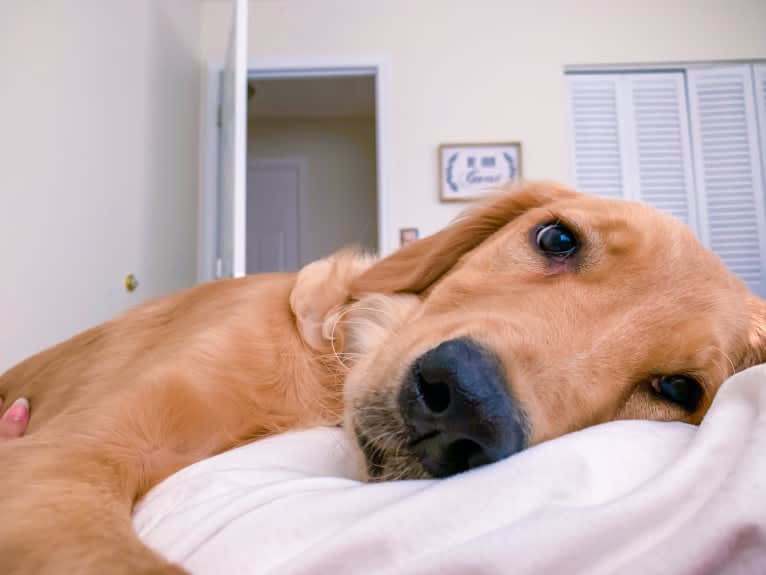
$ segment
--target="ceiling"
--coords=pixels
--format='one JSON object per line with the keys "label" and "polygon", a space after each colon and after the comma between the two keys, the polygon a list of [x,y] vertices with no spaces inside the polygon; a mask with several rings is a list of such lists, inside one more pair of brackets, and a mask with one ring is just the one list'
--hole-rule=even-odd
{"label": "ceiling", "polygon": [[356,77],[318,78],[256,79],[249,81],[250,86],[255,89],[255,95],[249,100],[248,113],[249,118],[279,118],[290,117],[313,118],[340,117],[375,117],[375,80],[373,76],[354,76]]}

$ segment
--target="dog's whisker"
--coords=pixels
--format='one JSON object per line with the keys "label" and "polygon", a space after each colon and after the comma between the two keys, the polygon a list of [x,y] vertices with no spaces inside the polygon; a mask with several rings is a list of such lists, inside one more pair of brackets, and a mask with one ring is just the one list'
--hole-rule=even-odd
{"label": "dog's whisker", "polygon": [[728,363],[731,370],[728,374],[727,378],[733,376],[736,372],[736,367],[734,363],[730,357],[723,349],[719,348],[717,348],[717,350],[724,358]]}
{"label": "dog's whisker", "polygon": [[388,319],[395,319],[394,314],[390,312],[390,310],[382,308],[370,307],[362,306],[358,305],[354,305],[350,307],[352,307],[353,311],[363,311],[377,313],[384,316]]}

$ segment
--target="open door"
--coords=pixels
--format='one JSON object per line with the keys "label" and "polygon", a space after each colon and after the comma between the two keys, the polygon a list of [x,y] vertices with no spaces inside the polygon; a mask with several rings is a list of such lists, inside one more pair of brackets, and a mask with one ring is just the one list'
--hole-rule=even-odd
{"label": "open door", "polygon": [[246,272],[246,179],[247,161],[246,157],[247,103],[247,51],[248,5],[247,0],[233,0],[233,14],[231,31],[221,83],[220,144],[219,222],[218,229],[218,277],[243,277]]}

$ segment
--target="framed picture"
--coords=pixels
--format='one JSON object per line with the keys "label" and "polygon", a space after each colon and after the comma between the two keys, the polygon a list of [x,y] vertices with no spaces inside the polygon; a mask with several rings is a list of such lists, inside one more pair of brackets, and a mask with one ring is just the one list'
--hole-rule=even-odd
{"label": "framed picture", "polygon": [[417,240],[419,237],[419,232],[418,228],[400,228],[400,247],[402,247]]}
{"label": "framed picture", "polygon": [[521,144],[517,142],[501,143],[444,144],[439,147],[439,168],[440,198],[441,202],[469,201],[478,197],[487,189],[521,178]]}

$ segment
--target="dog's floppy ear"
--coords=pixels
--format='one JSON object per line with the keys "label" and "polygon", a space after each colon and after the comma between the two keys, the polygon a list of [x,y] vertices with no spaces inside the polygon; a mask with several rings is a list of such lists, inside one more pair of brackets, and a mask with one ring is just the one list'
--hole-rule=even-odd
{"label": "dog's floppy ear", "polygon": [[747,334],[747,339],[745,343],[745,352],[739,361],[737,367],[737,372],[751,366],[766,362],[766,301],[756,296],[749,295],[747,302],[750,319]]}
{"label": "dog's floppy ear", "polygon": [[360,296],[366,293],[421,293],[448,272],[462,256],[473,249],[512,220],[530,209],[558,200],[576,196],[576,192],[559,184],[548,182],[533,182],[521,184],[488,197],[486,202],[465,212],[440,232],[407,245],[377,263],[352,282],[351,289],[352,296]]}
{"label": "dog's floppy ear", "polygon": [[346,248],[326,258],[313,262],[300,270],[290,296],[290,305],[301,337],[313,350],[326,351],[330,349],[331,342],[325,331],[325,324],[328,317],[340,307],[348,302],[350,284],[374,262],[374,258]]}
{"label": "dog's floppy ear", "polygon": [[418,300],[416,296],[404,294],[398,295],[371,294],[356,302],[350,296],[350,284],[375,262],[375,258],[352,249],[344,249],[330,256],[307,265],[298,272],[289,300],[297,328],[304,342],[316,352],[336,354],[344,365],[360,354],[369,350],[382,341],[387,333],[396,326],[402,324]]}

